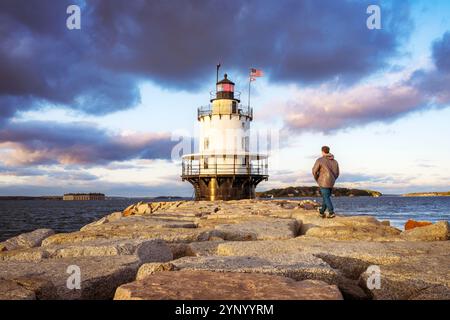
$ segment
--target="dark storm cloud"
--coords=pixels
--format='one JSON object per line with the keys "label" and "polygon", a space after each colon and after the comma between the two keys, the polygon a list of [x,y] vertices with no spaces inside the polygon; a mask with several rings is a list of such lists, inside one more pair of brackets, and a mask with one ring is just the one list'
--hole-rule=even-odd
{"label": "dark storm cloud", "polygon": [[[345,80],[356,80],[385,65],[386,59],[395,54],[400,40],[409,26],[408,7],[407,3],[383,4],[383,29],[374,31],[366,28],[366,8],[372,1],[297,1],[293,0],[273,1],[250,0],[236,1],[200,0],[166,1],[127,1],[123,0],[89,1],[84,5],[82,1],[44,1],[5,0],[0,3],[0,119],[8,118],[20,111],[38,108],[43,104],[53,104],[93,114],[103,114],[135,106],[140,100],[138,86],[141,80],[149,79],[162,86],[190,89],[200,87],[208,79],[218,61],[222,61],[226,68],[245,71],[249,66],[257,66],[265,70],[272,81],[308,83],[336,77]],[[79,2],[82,11],[81,30],[70,31],[65,26],[67,5]]]}
{"label": "dark storm cloud", "polygon": [[35,109],[48,104],[72,108],[92,114],[104,114],[131,107],[139,102],[138,76],[116,71],[112,68],[105,68],[98,65],[103,53],[97,51],[89,30],[71,31],[66,28],[66,7],[75,1],[7,1],[0,2],[0,119],[10,118],[17,111]]}
{"label": "dark storm cloud", "polygon": [[2,161],[9,166],[45,164],[81,164],[85,165],[104,164],[115,161],[122,161],[134,159],[170,159],[172,147],[177,143],[167,134],[114,135],[96,127],[85,123],[70,123],[66,124],[50,122],[34,122],[24,122],[10,123],[0,130],[0,144],[5,144],[7,149],[12,149],[9,153],[3,155]]}
{"label": "dark storm cloud", "polygon": [[442,38],[434,42],[433,47],[433,58],[435,62],[436,66],[439,70],[445,71],[450,73],[450,31],[447,31],[442,37]]}
{"label": "dark storm cloud", "polygon": [[432,47],[432,59],[435,68],[432,70],[419,70],[414,73],[410,80],[410,84],[421,88],[432,97],[438,98],[434,101],[436,102],[442,101],[444,103],[449,103],[450,101],[450,30],[445,32],[442,36],[434,41]]}
{"label": "dark storm cloud", "polygon": [[337,76],[345,78],[359,78],[385,64],[385,58],[395,53],[398,42],[410,24],[408,16],[409,9],[406,3],[383,6],[383,30],[369,31],[366,26],[366,9],[371,1],[300,1],[294,0],[272,1],[251,0],[243,1],[213,1],[209,0],[128,2],[118,1],[97,1],[94,11],[98,18],[94,20],[98,45],[102,52],[111,51],[102,62],[107,65],[138,73],[144,73],[157,80],[172,86],[192,87],[210,74],[216,61],[223,61],[226,67],[245,70],[250,66],[256,65],[268,72],[274,81],[315,81]]}
{"label": "dark storm cloud", "polygon": [[427,95],[434,105],[448,105],[450,102],[450,31],[446,31],[442,37],[434,41],[432,48],[432,56],[435,67],[435,70],[418,70],[411,78],[410,83],[420,88]]}

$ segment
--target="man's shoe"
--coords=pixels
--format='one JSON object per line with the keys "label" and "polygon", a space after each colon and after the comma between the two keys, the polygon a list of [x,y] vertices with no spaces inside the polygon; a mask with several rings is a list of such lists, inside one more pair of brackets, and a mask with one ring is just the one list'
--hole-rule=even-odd
{"label": "man's shoe", "polygon": [[331,213],[329,213],[328,218],[334,218],[335,217],[335,213],[333,212]]}
{"label": "man's shoe", "polygon": [[318,212],[320,217],[322,218],[326,218],[326,217],[325,213],[322,213],[321,211],[321,207],[317,208],[317,210]]}

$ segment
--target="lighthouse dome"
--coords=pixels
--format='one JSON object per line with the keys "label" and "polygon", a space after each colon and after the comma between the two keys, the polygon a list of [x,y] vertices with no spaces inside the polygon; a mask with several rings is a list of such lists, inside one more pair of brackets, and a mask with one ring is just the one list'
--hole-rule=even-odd
{"label": "lighthouse dome", "polygon": [[230,84],[234,85],[234,81],[233,83],[232,81],[228,79],[228,75],[225,72],[224,76],[224,79],[223,79],[216,84]]}

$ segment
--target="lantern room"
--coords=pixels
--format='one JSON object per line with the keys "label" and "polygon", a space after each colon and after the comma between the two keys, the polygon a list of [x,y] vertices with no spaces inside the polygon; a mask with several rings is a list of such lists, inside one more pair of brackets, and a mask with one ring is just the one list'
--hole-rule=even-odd
{"label": "lantern room", "polygon": [[213,100],[220,99],[230,99],[237,100],[234,96],[234,86],[235,84],[231,81],[229,80],[227,74],[224,74],[224,79],[223,79],[216,84],[216,92],[215,99],[211,99]]}

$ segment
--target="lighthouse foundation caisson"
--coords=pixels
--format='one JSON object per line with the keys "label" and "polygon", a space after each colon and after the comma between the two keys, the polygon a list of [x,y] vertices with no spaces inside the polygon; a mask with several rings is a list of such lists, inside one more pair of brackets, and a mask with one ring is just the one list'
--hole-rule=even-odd
{"label": "lighthouse foundation caisson", "polygon": [[262,181],[268,179],[268,155],[250,152],[250,123],[253,118],[253,112],[251,108],[240,104],[240,94],[234,91],[234,83],[229,80],[225,74],[224,79],[216,83],[216,91],[211,93],[210,105],[198,108],[197,117],[200,125],[199,148],[199,153],[183,155],[182,160],[182,180],[190,182],[193,186],[196,200],[234,200],[255,198],[255,188]]}
{"label": "lighthouse foundation caisson", "polygon": [[185,179],[188,181],[194,186],[195,192],[195,199],[200,200],[227,200],[250,199],[255,198],[255,187],[259,181],[252,177],[238,176],[236,177],[220,177],[216,178],[212,177],[208,177],[195,179]]}
{"label": "lighthouse foundation caisson", "polygon": [[[212,201],[217,200],[228,200],[251,199],[255,198],[255,189],[258,183],[268,178],[267,173],[265,175],[262,167],[259,172],[255,172],[247,174],[213,174],[209,173],[203,174],[192,173],[187,170],[189,160],[184,161],[183,180],[190,182],[194,188],[196,200],[208,200]],[[260,166],[264,167],[264,163]]]}

